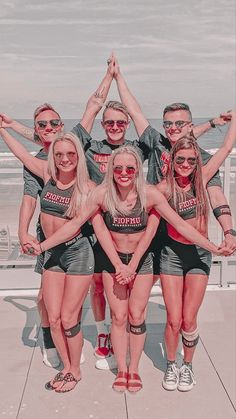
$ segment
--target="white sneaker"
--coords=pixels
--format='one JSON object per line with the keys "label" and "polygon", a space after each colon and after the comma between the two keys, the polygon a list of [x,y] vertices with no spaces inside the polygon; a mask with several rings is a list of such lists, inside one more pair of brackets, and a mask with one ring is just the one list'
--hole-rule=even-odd
{"label": "white sneaker", "polygon": [[179,371],[176,365],[176,363],[168,362],[167,365],[167,367],[162,383],[163,388],[170,391],[176,390],[177,387],[179,382]]}
{"label": "white sneaker", "polygon": [[85,357],[83,352],[82,351],[80,361],[80,365],[85,363]]}
{"label": "white sneaker", "polygon": [[95,366],[97,369],[104,370],[108,370],[117,369],[117,363],[114,355],[110,355],[109,357],[101,359],[98,359],[95,364]]}
{"label": "white sneaker", "polygon": [[43,362],[46,366],[53,368],[58,368],[61,362],[61,361],[58,355],[56,348],[51,348],[47,349],[43,346],[42,350]]}
{"label": "white sneaker", "polygon": [[196,383],[196,381],[194,377],[194,374],[191,368],[184,364],[183,364],[179,371],[179,377],[178,390],[183,392],[190,391]]}

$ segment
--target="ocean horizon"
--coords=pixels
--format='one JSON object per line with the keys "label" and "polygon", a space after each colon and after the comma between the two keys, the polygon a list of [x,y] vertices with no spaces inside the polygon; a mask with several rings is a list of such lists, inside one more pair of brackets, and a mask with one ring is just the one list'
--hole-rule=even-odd
{"label": "ocean horizon", "polygon": [[[227,126],[216,128],[210,130],[198,139],[198,142],[201,148],[208,150],[213,153],[218,149],[223,142],[224,136],[227,130]],[[10,151],[1,138],[0,145],[0,168],[15,168],[23,166],[14,155]],[[92,138],[99,140],[103,140],[105,138],[104,131],[101,125],[101,119],[96,119],[91,133]],[[25,139],[21,136],[9,130],[30,152],[36,153],[41,147],[39,144],[33,143]],[[127,140],[133,140],[138,138],[135,128],[132,121],[127,131],[126,136]],[[149,119],[150,125],[157,129],[159,131],[164,134],[162,123],[162,119]],[[64,119],[65,128],[65,132],[69,131],[80,121],[75,119]],[[19,122],[29,127],[33,128],[33,121],[30,119],[18,119]],[[211,118],[198,118],[193,120],[194,124],[198,125],[206,121]]]}

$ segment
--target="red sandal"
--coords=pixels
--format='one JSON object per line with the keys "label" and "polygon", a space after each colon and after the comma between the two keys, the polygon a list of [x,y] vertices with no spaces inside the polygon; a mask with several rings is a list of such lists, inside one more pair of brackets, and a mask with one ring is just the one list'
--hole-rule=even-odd
{"label": "red sandal", "polygon": [[129,392],[134,393],[140,391],[142,388],[143,387],[141,378],[140,377],[137,373],[130,373],[128,374],[127,383],[127,388]]}
{"label": "red sandal", "polygon": [[124,392],[127,388],[127,383],[128,373],[126,372],[119,371],[116,377],[112,386],[113,389],[118,392]]}

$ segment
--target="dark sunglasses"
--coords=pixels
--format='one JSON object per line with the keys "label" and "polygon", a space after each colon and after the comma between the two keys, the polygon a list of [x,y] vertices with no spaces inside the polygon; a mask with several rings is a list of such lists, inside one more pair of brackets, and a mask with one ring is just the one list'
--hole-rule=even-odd
{"label": "dark sunglasses", "polygon": [[189,165],[192,166],[196,165],[197,163],[197,159],[194,157],[192,157],[186,158],[182,156],[178,156],[176,157],[175,158],[175,163],[178,165],[180,165],[184,163],[185,161],[186,160]]}
{"label": "dark sunglasses", "polygon": [[116,166],[112,168],[114,173],[119,175],[122,174],[123,171],[125,171],[127,175],[133,175],[135,173],[136,169],[132,166]]}
{"label": "dark sunglasses", "polygon": [[128,123],[127,121],[123,120],[107,120],[102,123],[107,127],[112,127],[116,124],[118,128],[124,128]]}
{"label": "dark sunglasses", "polygon": [[177,128],[183,128],[186,124],[190,124],[191,122],[192,121],[187,121],[179,120],[174,122],[170,121],[163,121],[163,124],[164,128],[168,129],[172,127],[174,124],[176,127]]}
{"label": "dark sunglasses", "polygon": [[60,126],[61,124],[61,120],[59,119],[53,119],[48,121],[44,120],[36,121],[36,125],[37,124],[39,129],[45,129],[48,123],[51,125],[51,128],[56,128]]}

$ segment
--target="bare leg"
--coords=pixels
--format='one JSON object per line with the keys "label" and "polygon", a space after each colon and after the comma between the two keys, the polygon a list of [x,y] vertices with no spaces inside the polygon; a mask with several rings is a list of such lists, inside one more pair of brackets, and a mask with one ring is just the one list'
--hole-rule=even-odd
{"label": "bare leg", "polygon": [[[91,275],[66,275],[65,288],[62,306],[61,314],[63,327],[65,331],[71,331],[78,324],[78,320],[82,307],[84,301],[88,293],[89,287],[91,283],[92,277]],[[71,336],[66,338],[70,361],[70,367],[69,372],[74,376],[76,380],[81,380],[80,361],[83,343],[82,329],[78,333],[78,329],[73,331]],[[65,383],[63,386],[63,391],[68,391],[72,389],[76,385],[75,381]]]}
{"label": "bare leg", "polygon": [[114,275],[107,273],[103,273],[103,282],[107,297],[112,313],[111,340],[112,340],[113,349],[117,362],[118,366],[118,370],[123,372],[127,371],[126,357],[127,353],[127,334],[126,327],[127,329],[128,311],[128,289],[126,285],[121,285],[115,280]]}
{"label": "bare leg", "polygon": [[63,373],[69,372],[70,364],[66,340],[63,331],[62,333],[61,318],[61,310],[64,293],[65,281],[65,274],[48,270],[46,270],[43,274],[42,288],[43,292],[43,297],[48,314],[51,331],[53,339],[64,366]]}
{"label": "bare leg", "polygon": [[[143,324],[145,320],[146,314],[146,309],[152,286],[153,286],[153,275],[152,274],[148,275],[137,275],[135,279],[131,285],[129,303],[129,321],[131,325],[135,326],[139,326]],[[131,356],[129,368],[129,373],[138,372],[139,361],[143,351],[146,336],[146,332],[139,331],[141,333],[130,333],[130,356]]]}
{"label": "bare leg", "polygon": [[179,338],[180,331],[182,322],[182,307],[183,285],[183,277],[179,276],[165,275],[161,274],[161,282],[164,300],[167,312],[167,321],[165,331],[165,339],[167,355],[167,359],[170,361],[175,361]]}
{"label": "bare leg", "polygon": [[[188,274],[185,279],[184,285],[183,308],[183,316],[182,329],[186,332],[194,332],[197,328],[197,315],[205,294],[208,278],[206,275]],[[183,345],[184,349],[184,361],[188,362],[192,362],[193,357],[196,347],[197,346],[190,348]]]}

